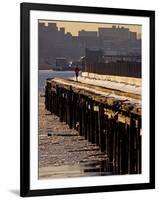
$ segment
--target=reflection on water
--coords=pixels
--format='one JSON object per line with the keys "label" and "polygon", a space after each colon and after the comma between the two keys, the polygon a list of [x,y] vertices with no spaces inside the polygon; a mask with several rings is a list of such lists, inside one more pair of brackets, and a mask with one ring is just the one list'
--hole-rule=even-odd
{"label": "reflection on water", "polygon": [[111,164],[104,160],[102,161],[88,161],[77,164],[71,165],[66,165],[56,166],[50,167],[52,166],[47,167],[43,167],[39,169],[39,175],[40,179],[51,178],[62,178],[73,177],[92,176],[98,176],[113,175],[112,170],[113,172]]}

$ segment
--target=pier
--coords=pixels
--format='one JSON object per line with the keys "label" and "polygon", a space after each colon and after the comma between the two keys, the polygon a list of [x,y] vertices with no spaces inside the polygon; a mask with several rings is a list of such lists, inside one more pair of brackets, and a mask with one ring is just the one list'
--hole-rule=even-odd
{"label": "pier", "polygon": [[47,79],[45,91],[45,108],[53,115],[57,116],[60,122],[67,124],[70,130],[74,130],[82,137],[91,144],[97,146],[101,152],[105,155],[104,159],[108,165],[112,166],[112,174],[137,174],[141,173],[141,135],[141,96],[132,92],[127,92],[116,89],[112,89],[104,87],[78,82],[71,80],[67,80],[60,78],[56,78],[52,79]]}

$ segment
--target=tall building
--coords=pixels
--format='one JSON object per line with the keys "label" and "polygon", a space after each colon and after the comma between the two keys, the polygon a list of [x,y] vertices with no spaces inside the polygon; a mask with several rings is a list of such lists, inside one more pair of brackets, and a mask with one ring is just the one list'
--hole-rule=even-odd
{"label": "tall building", "polygon": [[78,32],[78,36],[85,37],[97,37],[97,32],[95,31],[88,31],[82,30]]}
{"label": "tall building", "polygon": [[64,35],[65,33],[65,28],[64,27],[60,27],[60,33]]}
{"label": "tall building", "polygon": [[99,37],[103,39],[113,40],[124,41],[125,41],[129,39],[129,30],[128,28],[112,26],[111,28],[100,28],[98,29],[99,33]]}
{"label": "tall building", "polygon": [[135,32],[129,32],[129,39],[132,41],[136,41],[137,39],[137,33]]}
{"label": "tall building", "polygon": [[[39,46],[38,44],[39,50],[39,65],[49,65],[56,66],[56,57],[65,57],[68,61],[77,61],[80,57],[85,56],[85,49],[88,48],[91,50],[102,50],[104,55],[141,55],[141,40],[137,39],[137,32],[132,32],[127,28],[116,26],[112,26],[111,28],[99,27],[97,31],[90,31],[82,30],[78,32],[78,36],[72,36],[71,32],[66,32],[64,27],[58,28],[56,23],[48,23],[47,27],[45,23],[39,23]],[[91,55],[96,54],[98,52],[92,52]],[[91,56],[94,60],[93,56]]]}

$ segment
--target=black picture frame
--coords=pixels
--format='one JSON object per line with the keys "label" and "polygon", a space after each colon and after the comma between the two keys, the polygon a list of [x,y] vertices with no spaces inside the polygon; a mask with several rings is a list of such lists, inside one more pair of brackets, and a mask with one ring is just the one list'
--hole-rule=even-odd
{"label": "black picture frame", "polygon": [[[20,65],[21,69],[20,94],[21,92],[20,101],[21,101],[20,108],[21,111],[20,116],[20,133],[21,131],[20,140],[20,195],[23,197],[33,196],[48,195],[73,194],[80,193],[94,193],[98,192],[119,191],[128,190],[151,189],[155,189],[155,11],[143,10],[120,9],[114,8],[90,7],[63,5],[36,4],[34,3],[21,3],[20,8],[21,38],[21,60]],[[29,63],[30,59],[30,32],[30,10],[47,11],[53,11],[68,12],[85,13],[100,14],[132,16],[144,17],[148,17],[150,21],[150,35],[149,39],[150,43],[150,72],[149,76],[150,80],[150,114],[149,118],[150,128],[149,132],[150,134],[150,179],[149,183],[124,184],[122,185],[109,185],[95,186],[79,187],[56,189],[55,188],[49,189],[43,189],[31,190],[30,187],[30,86],[30,71],[31,71]]]}

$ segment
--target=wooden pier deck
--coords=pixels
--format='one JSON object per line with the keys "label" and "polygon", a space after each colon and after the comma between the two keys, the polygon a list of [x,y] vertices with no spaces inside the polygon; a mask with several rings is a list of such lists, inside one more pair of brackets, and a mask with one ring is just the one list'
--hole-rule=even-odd
{"label": "wooden pier deck", "polygon": [[61,122],[65,122],[69,127],[70,129],[77,130],[80,136],[82,136],[91,143],[97,145],[103,153],[104,153],[108,156],[109,162],[113,164],[113,171],[116,174],[132,174],[141,173],[141,99],[141,95],[109,88],[105,88],[88,84],[62,79],[57,78],[53,79],[48,79],[46,83],[45,102],[46,109],[58,116]]}

